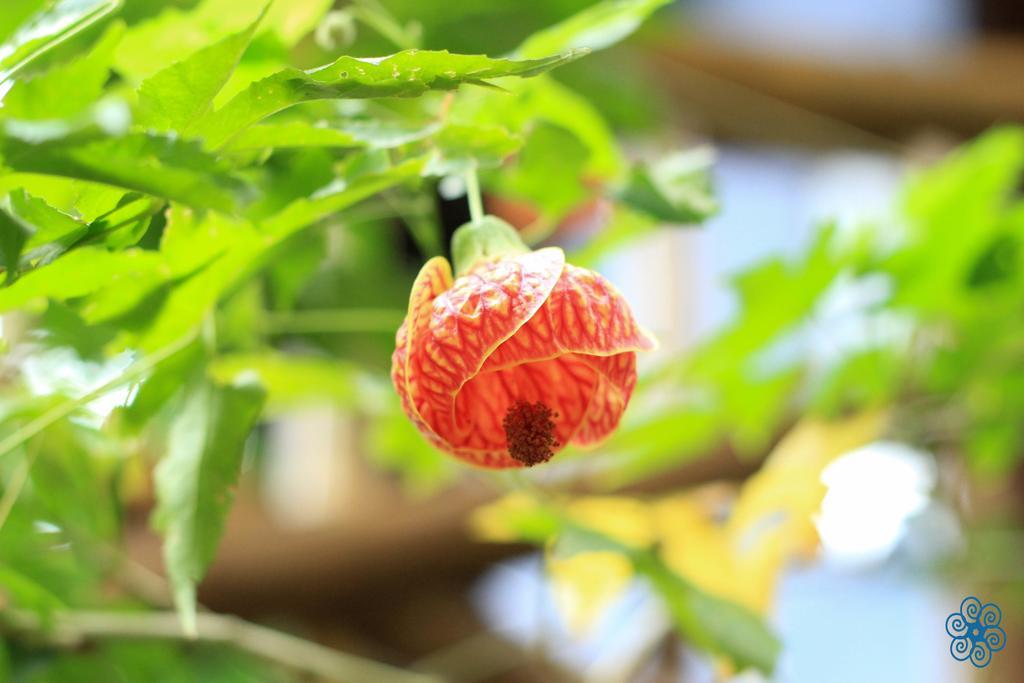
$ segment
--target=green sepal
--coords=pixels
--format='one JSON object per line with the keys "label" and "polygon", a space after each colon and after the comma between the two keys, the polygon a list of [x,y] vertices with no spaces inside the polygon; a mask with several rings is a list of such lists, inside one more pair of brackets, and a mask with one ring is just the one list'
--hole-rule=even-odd
{"label": "green sepal", "polygon": [[455,276],[458,277],[466,273],[479,262],[506,256],[510,256],[530,252],[529,247],[525,244],[516,230],[506,222],[494,216],[488,215],[476,222],[466,223],[455,231],[452,238],[452,257],[455,268]]}

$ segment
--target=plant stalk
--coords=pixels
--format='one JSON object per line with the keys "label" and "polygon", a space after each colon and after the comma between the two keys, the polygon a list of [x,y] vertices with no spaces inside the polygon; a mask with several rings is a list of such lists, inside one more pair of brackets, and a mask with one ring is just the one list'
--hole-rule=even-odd
{"label": "plant stalk", "polygon": [[480,224],[484,216],[481,193],[478,179],[475,167],[466,172],[465,176],[466,190],[472,224]]}
{"label": "plant stalk", "polygon": [[[261,658],[313,676],[340,683],[355,681],[372,681],[376,683],[443,683],[442,679],[433,675],[410,671],[329,648],[313,642],[228,615],[202,613],[197,616],[197,639],[202,642],[227,644]],[[1,630],[59,648],[77,648],[94,641],[109,638],[153,640],[190,640],[181,630],[177,614],[173,612],[70,611],[54,614],[51,623],[45,624],[40,617],[28,610],[0,610]]]}

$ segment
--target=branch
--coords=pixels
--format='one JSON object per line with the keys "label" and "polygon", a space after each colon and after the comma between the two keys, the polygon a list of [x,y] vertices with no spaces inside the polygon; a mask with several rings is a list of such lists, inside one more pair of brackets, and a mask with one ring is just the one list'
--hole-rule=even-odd
{"label": "branch", "polygon": [[[197,618],[197,641],[230,645],[256,656],[298,671],[341,683],[356,681],[373,681],[377,683],[443,683],[442,679],[431,675],[406,670],[332,649],[304,639],[252,623],[233,616],[208,613],[200,613]],[[77,611],[59,612],[46,622],[34,613],[25,610],[8,609],[0,611],[0,630],[57,648],[76,648],[98,639],[111,638],[191,641],[181,630],[177,614],[169,611],[161,612]]]}

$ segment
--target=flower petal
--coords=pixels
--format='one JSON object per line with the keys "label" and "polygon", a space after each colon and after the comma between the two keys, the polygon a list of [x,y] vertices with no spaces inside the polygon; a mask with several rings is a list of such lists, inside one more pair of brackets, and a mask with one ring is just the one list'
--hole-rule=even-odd
{"label": "flower petal", "polygon": [[444,443],[443,447],[458,455],[470,437],[471,426],[456,421],[455,397],[464,384],[476,375],[493,350],[517,331],[541,308],[558,281],[565,266],[563,251],[556,248],[546,248],[507,259],[485,262],[454,282],[450,287],[429,301],[430,316],[425,315],[426,304],[415,302],[417,293],[415,286],[409,312],[405,380],[415,413]]}
{"label": "flower petal", "polygon": [[415,387],[420,378],[415,372],[410,373],[410,349],[415,338],[421,337],[429,324],[432,304],[437,297],[453,285],[450,263],[442,257],[434,257],[427,261],[418,274],[412,287],[407,315],[396,335],[396,348],[392,357],[392,381],[400,396],[403,409],[419,430],[435,445],[443,446],[443,441],[421,416],[413,399]]}
{"label": "flower petal", "polygon": [[483,369],[488,370],[551,357],[569,352],[603,356],[618,354],[623,352],[654,349],[656,345],[654,338],[635,321],[628,303],[609,281],[594,271],[566,264],[562,275],[542,309],[514,335],[492,353]]}
{"label": "flower petal", "polygon": [[502,421],[510,407],[517,401],[532,403],[541,401],[556,414],[553,420],[555,426],[554,435],[559,449],[567,444],[583,423],[599,380],[597,372],[578,358],[570,354],[557,358],[522,364],[488,372],[481,372],[466,383],[455,399],[461,437],[455,444],[463,458],[493,467],[517,467],[523,465],[510,457]]}
{"label": "flower petal", "polygon": [[631,351],[609,356],[595,356],[577,353],[575,356],[597,372],[598,382],[580,427],[571,439],[572,443],[581,446],[595,445],[609,436],[616,428],[626,408],[636,382],[636,353]]}

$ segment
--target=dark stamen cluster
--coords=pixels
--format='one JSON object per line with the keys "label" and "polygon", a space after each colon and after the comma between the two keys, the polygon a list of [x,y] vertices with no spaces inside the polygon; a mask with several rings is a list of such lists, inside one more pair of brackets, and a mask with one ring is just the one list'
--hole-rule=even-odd
{"label": "dark stamen cluster", "polygon": [[519,399],[507,411],[502,424],[506,435],[509,453],[511,457],[527,466],[531,466],[545,462],[553,456],[553,448],[560,446],[555,438],[555,425],[552,418],[558,416],[547,405],[540,401],[531,404]]}

